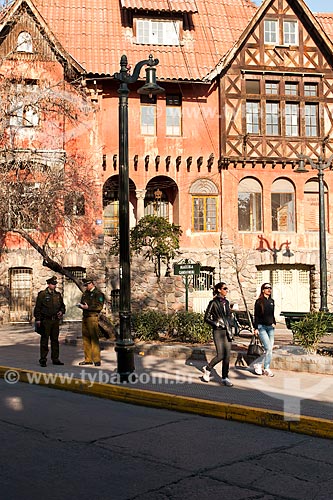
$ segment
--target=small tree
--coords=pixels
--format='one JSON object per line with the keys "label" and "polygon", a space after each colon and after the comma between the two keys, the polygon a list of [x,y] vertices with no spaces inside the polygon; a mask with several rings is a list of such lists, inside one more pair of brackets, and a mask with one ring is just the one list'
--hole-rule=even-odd
{"label": "small tree", "polygon": [[170,271],[169,266],[170,260],[174,258],[176,251],[179,247],[179,239],[182,233],[181,227],[174,224],[170,224],[165,218],[149,215],[139,220],[138,225],[131,230],[131,242],[132,250],[138,253],[142,253],[144,257],[154,263],[156,277],[160,278],[161,274],[161,263],[165,263],[167,266],[166,276]]}

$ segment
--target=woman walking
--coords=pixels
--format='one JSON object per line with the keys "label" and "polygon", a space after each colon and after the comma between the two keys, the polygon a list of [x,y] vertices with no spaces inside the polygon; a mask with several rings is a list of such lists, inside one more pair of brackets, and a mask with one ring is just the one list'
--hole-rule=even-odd
{"label": "woman walking", "polygon": [[209,303],[204,316],[204,321],[213,327],[213,335],[216,351],[215,357],[209,362],[207,366],[203,367],[203,380],[209,383],[212,368],[222,360],[222,384],[228,387],[234,386],[228,377],[230,354],[231,349],[232,333],[231,322],[232,316],[229,302],[226,297],[228,290],[228,288],[224,282],[220,282],[214,286],[214,297]]}
{"label": "woman walking", "polygon": [[263,359],[264,367],[264,373],[262,370],[262,363],[254,363],[254,370],[256,374],[261,375],[263,374],[272,378],[274,375],[270,369],[270,365],[271,361],[274,342],[274,334],[276,322],[274,314],[275,305],[271,295],[272,287],[268,282],[261,285],[261,292],[255,303],[254,312],[254,331],[255,335],[259,335],[259,337],[265,350],[265,354]]}

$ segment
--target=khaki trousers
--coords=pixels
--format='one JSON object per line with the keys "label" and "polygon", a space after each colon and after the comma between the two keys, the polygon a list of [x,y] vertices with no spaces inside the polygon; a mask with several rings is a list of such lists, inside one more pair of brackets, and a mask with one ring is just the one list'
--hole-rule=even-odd
{"label": "khaki trousers", "polygon": [[99,339],[98,332],[99,334],[98,321],[98,316],[89,317],[83,318],[82,323],[82,334],[84,353],[85,361],[90,363],[92,362],[96,363],[101,361],[100,354],[100,348]]}

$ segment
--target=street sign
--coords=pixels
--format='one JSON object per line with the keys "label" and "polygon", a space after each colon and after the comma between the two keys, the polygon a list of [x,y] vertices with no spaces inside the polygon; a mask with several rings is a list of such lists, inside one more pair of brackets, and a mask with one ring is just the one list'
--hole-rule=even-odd
{"label": "street sign", "polygon": [[184,276],[188,276],[199,275],[200,273],[200,264],[198,263],[184,263],[180,264],[174,264],[174,274],[177,275]]}

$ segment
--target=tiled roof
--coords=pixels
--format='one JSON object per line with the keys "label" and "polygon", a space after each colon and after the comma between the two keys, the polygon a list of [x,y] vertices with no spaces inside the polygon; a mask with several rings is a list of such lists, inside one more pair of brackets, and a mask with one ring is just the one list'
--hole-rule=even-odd
{"label": "tiled roof", "polygon": [[[333,42],[333,12],[331,13],[319,13],[315,14],[316,19],[318,20],[326,34],[330,37]],[[333,10],[333,3],[332,5],[332,12]]]}
{"label": "tiled roof", "polygon": [[197,12],[197,8],[196,4],[194,0],[121,0],[121,5],[123,8],[150,11],[157,11],[164,12],[162,11],[173,12]]}
{"label": "tiled roof", "polygon": [[[86,69],[87,73],[97,75],[111,75],[118,71],[121,54],[126,54],[130,65],[147,58],[150,53],[161,62],[158,67],[158,79],[201,80],[218,62],[225,53],[231,48],[255,13],[257,8],[251,0],[195,0],[197,12],[192,14],[185,14],[193,21],[194,29],[185,30],[183,34],[183,44],[178,46],[144,45],[135,43],[131,28],[121,24],[122,12],[119,0],[34,0],[34,3],[54,34],[66,50]],[[170,0],[171,5],[184,3],[188,6],[195,4],[193,0]],[[169,0],[147,0],[153,4],[166,2]],[[135,5],[135,0],[121,0]],[[136,0],[141,4],[144,0]]]}

